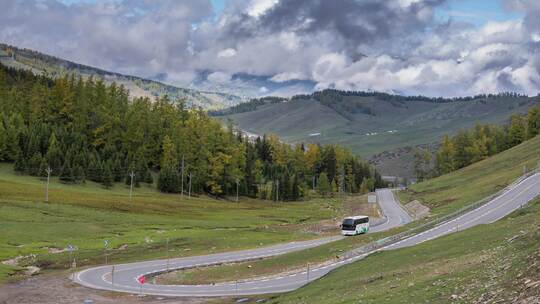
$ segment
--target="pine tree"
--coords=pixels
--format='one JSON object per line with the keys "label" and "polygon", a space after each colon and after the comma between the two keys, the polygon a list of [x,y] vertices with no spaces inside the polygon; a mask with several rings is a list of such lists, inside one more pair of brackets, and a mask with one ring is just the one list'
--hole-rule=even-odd
{"label": "pine tree", "polygon": [[77,165],[73,170],[74,181],[79,182],[85,183],[86,179],[84,170],[81,166]]}
{"label": "pine tree", "polygon": [[299,176],[295,174],[293,179],[292,188],[291,192],[292,190],[291,200],[293,201],[297,201],[300,197],[300,187],[298,177]]}
{"label": "pine tree", "polygon": [[324,153],[325,154],[323,164],[325,172],[327,172],[328,177],[329,181],[333,181],[336,177],[337,171],[337,165],[336,152],[334,147],[332,146],[328,146]]}
{"label": "pine tree", "polygon": [[4,156],[4,159],[10,161],[15,161],[19,158],[19,165],[21,160],[20,158],[23,152],[20,145],[20,138],[26,131],[26,127],[22,115],[15,113],[9,116],[5,115],[3,117],[4,124],[6,132],[6,148]]}
{"label": "pine tree", "polygon": [[524,117],[518,114],[515,114],[511,116],[509,129],[508,131],[509,139],[511,146],[515,146],[523,142],[526,138],[526,126]]}
{"label": "pine tree", "polygon": [[40,151],[40,141],[38,137],[37,132],[34,131],[36,130],[32,130],[29,136],[28,143],[25,153],[26,154],[29,161],[32,157],[37,155]]}
{"label": "pine tree", "polygon": [[171,193],[176,193],[180,192],[179,186],[180,182],[180,177],[176,170],[168,168],[164,168],[159,172],[157,185],[158,189],[162,192]]}
{"label": "pine tree", "polygon": [[19,173],[26,173],[27,167],[26,159],[24,157],[22,153],[18,153],[18,154],[16,157],[14,165],[14,170]]}
{"label": "pine tree", "polygon": [[437,153],[436,158],[436,169],[438,174],[441,175],[449,173],[455,170],[454,158],[455,156],[455,149],[452,142],[449,137],[450,136],[445,136],[442,143],[441,147]]}
{"label": "pine tree", "polygon": [[371,190],[372,181],[368,178],[364,178],[360,186],[360,193],[363,194],[369,193]]}
{"label": "pine tree", "polygon": [[346,182],[346,186],[347,190],[351,193],[355,193],[358,191],[356,182],[355,177],[353,166],[348,166],[347,169]]}
{"label": "pine tree", "polygon": [[35,152],[32,157],[28,160],[27,165],[27,173],[30,175],[35,176],[39,176],[40,174],[40,166],[42,162],[42,156],[40,152]]}
{"label": "pine tree", "polygon": [[329,181],[326,173],[324,172],[320,174],[318,178],[317,189],[318,193],[324,196],[330,193],[331,189]]}
{"label": "pine tree", "polygon": [[57,173],[61,171],[62,161],[63,161],[62,157],[62,153],[57,140],[55,132],[53,132],[50,137],[49,140],[47,152],[45,156],[49,165],[53,171],[53,172],[57,172]]}
{"label": "pine tree", "polygon": [[287,201],[291,200],[292,196],[292,191],[290,177],[288,171],[286,170],[281,180],[280,187],[282,191],[281,196],[283,201]]}
{"label": "pine tree", "polygon": [[8,139],[6,131],[3,124],[2,120],[0,118],[0,161],[3,161],[8,159],[7,151]]}
{"label": "pine tree", "polygon": [[66,159],[66,160],[63,166],[62,167],[61,172],[59,176],[59,180],[64,183],[74,183],[75,181],[74,175],[71,166],[69,159]]}
{"label": "pine tree", "polygon": [[111,170],[109,162],[106,162],[104,168],[102,182],[102,183],[108,190],[111,186],[112,187],[114,181],[114,177]]}
{"label": "pine tree", "polygon": [[332,191],[331,191],[333,194],[338,193],[339,189],[337,181],[337,179],[333,180],[335,181],[332,181],[331,185]]}
{"label": "pine tree", "polygon": [[103,179],[103,166],[98,155],[95,152],[90,154],[88,167],[87,172],[87,176],[89,180],[96,182],[101,183]]}
{"label": "pine tree", "polygon": [[472,158],[467,148],[471,146],[472,139],[471,141],[469,134],[465,131],[460,131],[453,139],[453,145],[455,149],[454,164],[456,169],[462,168],[470,164]]}
{"label": "pine tree", "polygon": [[162,147],[163,151],[161,161],[161,167],[164,168],[170,168],[168,169],[176,168],[178,164],[177,156],[176,151],[174,144],[168,135],[166,135],[163,140]]}
{"label": "pine tree", "polygon": [[158,178],[158,189],[163,192],[172,193],[179,192],[181,180],[177,171],[177,167],[178,163],[176,151],[174,144],[169,136],[165,136],[163,140],[162,147],[163,152],[161,160],[161,169]]}
{"label": "pine tree", "polygon": [[[540,133],[540,108],[536,106],[535,107],[531,107],[528,112],[527,119],[527,138],[530,139],[534,137]],[[1,143],[0,145],[0,152],[1,150]],[[1,134],[1,129],[0,132]]]}

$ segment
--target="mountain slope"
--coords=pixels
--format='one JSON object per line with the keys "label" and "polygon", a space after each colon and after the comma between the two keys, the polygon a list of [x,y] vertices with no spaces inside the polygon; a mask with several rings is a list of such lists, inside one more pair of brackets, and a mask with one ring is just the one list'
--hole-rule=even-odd
{"label": "mountain slope", "polygon": [[219,109],[229,107],[242,102],[242,98],[230,94],[215,92],[200,91],[191,89],[181,88],[159,82],[138,77],[111,72],[61,59],[31,50],[18,48],[4,44],[0,44],[0,63],[10,67],[21,69],[30,70],[37,74],[47,74],[54,77],[68,73],[73,73],[86,78],[91,76],[95,78],[99,78],[108,83],[115,82],[122,85],[127,88],[132,96],[137,97],[147,97],[152,98],[166,94],[173,100],[180,99],[184,99],[190,104],[199,106],[205,109]]}
{"label": "mountain slope", "polygon": [[[295,97],[285,102],[263,104],[254,108],[244,107],[248,111],[226,111],[221,113],[223,119],[233,119],[242,129],[256,134],[275,133],[285,140],[291,142],[306,142],[337,143],[349,147],[356,153],[364,157],[369,157],[385,151],[399,150],[405,147],[437,143],[444,134],[451,134],[461,129],[472,127],[476,123],[505,123],[511,113],[518,112],[524,113],[531,105],[540,104],[540,97],[532,98],[510,94],[487,96],[480,96],[455,100],[428,99],[423,97],[403,97],[375,93],[347,92],[329,90],[308,95]],[[383,174],[397,174],[383,169]],[[399,158],[401,153],[392,153]]]}

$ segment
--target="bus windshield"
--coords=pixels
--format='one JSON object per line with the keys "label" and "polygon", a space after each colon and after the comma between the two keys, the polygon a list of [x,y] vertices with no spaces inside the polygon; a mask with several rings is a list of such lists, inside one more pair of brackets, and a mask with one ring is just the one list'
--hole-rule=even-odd
{"label": "bus windshield", "polygon": [[355,226],[354,224],[354,220],[352,219],[345,219],[342,224],[345,228],[346,225],[346,227]]}

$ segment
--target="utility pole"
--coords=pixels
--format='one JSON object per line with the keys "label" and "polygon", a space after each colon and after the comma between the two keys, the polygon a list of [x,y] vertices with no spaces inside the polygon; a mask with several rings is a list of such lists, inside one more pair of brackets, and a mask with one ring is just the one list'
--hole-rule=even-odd
{"label": "utility pole", "polygon": [[71,245],[68,245],[69,257],[69,269],[71,273],[72,278],[74,274],[73,267],[73,253],[71,248],[69,246]]}
{"label": "utility pole", "polygon": [[313,175],[312,182],[312,190],[315,190],[315,179],[316,179],[315,175]]}
{"label": "utility pole", "polygon": [[181,196],[183,199],[184,193],[184,155],[182,156],[181,173]]}
{"label": "utility pole", "polygon": [[166,241],[166,245],[167,261],[167,266],[166,268],[168,273],[169,269],[169,238],[167,238]]}
{"label": "utility pole", "polygon": [[111,274],[111,283],[114,287],[114,275],[115,267],[116,266],[112,265]]}
{"label": "utility pole", "polygon": [[107,250],[109,243],[109,241],[108,240],[104,240],[104,253],[105,265],[109,264],[108,263],[108,259]]}
{"label": "utility pole", "polygon": [[132,170],[129,175],[131,179],[130,186],[130,191],[129,195],[130,203],[132,199],[133,183],[134,180],[135,174]]}
{"label": "utility pole", "polygon": [[74,245],[68,244],[67,249],[69,253],[70,260],[71,266],[70,264],[70,269],[72,278],[73,278],[76,268],[76,257],[73,252],[77,249],[73,246]]}
{"label": "utility pole", "polygon": [[239,181],[240,180],[236,179],[236,201],[238,204],[239,200]]}
{"label": "utility pole", "polygon": [[190,171],[189,176],[189,184],[188,193],[188,197],[191,197],[191,193],[192,179],[192,174]]}
{"label": "utility pole", "polygon": [[49,165],[46,170],[45,170],[47,174],[47,182],[46,187],[45,202],[48,202],[49,200],[49,196],[48,194],[49,190],[50,176],[52,172],[52,170]]}
{"label": "utility pole", "polygon": [[279,202],[279,180],[277,180],[276,183],[276,202]]}

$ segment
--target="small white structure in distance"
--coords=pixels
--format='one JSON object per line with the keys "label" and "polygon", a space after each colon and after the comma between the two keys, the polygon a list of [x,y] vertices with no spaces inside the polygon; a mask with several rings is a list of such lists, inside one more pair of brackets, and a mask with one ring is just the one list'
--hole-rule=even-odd
{"label": "small white structure in distance", "polygon": [[377,196],[375,195],[368,195],[368,203],[376,203],[377,201]]}

